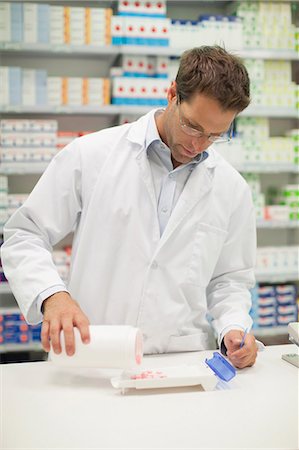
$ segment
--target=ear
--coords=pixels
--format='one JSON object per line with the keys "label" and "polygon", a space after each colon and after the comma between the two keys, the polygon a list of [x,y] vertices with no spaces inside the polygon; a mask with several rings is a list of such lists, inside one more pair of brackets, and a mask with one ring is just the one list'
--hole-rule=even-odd
{"label": "ear", "polygon": [[167,97],[168,103],[174,102],[173,101],[173,100],[177,101],[177,88],[176,81],[172,81],[171,85],[168,89],[167,93]]}

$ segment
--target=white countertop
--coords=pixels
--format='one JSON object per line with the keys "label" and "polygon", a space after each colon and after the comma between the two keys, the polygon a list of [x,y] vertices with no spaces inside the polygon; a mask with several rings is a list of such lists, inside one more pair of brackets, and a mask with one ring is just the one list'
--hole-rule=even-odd
{"label": "white countertop", "polygon": [[[206,392],[194,387],[173,389],[167,391],[155,390],[131,391],[125,396],[111,386],[109,379],[121,372],[116,370],[88,369],[64,369],[56,367],[50,362],[12,364],[0,366],[1,376],[1,449],[126,449],[246,449],[298,449],[298,368],[280,359],[282,354],[296,351],[296,345],[270,346],[260,353],[254,367],[238,371],[237,375],[229,384],[229,388]],[[212,351],[144,357],[142,368],[164,367],[187,363],[194,364],[212,356]]]}

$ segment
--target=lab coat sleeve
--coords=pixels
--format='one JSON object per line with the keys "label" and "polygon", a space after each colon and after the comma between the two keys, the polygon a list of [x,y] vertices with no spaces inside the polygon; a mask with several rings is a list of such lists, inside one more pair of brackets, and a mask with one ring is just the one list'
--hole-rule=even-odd
{"label": "lab coat sleeve", "polygon": [[255,210],[252,202],[251,193],[245,182],[235,188],[227,236],[218,260],[211,280],[207,289],[207,301],[209,314],[212,318],[212,325],[217,334],[219,343],[223,336],[225,330],[234,329],[250,329],[252,325],[252,320],[249,314],[251,306],[251,297],[249,289],[255,285],[254,269],[256,260],[256,235]]}
{"label": "lab coat sleeve", "polygon": [[51,252],[54,245],[72,231],[81,211],[81,164],[79,148],[75,140],[55,156],[22,207],[18,209],[8,221],[4,228],[4,243],[1,249],[1,256],[3,268],[13,293],[28,323],[35,324],[42,320],[42,316],[37,311],[35,302],[41,292],[54,285],[65,285],[58,273],[53,261]]}

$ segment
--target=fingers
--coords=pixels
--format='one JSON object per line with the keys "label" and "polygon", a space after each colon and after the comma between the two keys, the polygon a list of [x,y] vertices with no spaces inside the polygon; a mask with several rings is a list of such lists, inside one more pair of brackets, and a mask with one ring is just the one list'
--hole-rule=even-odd
{"label": "fingers", "polygon": [[[75,352],[75,344],[74,329],[72,320],[68,319],[65,319],[62,325],[63,333],[64,331],[64,336],[65,350],[68,356],[72,356]],[[54,345],[53,347],[53,348],[55,352]]]}
{"label": "fingers", "polygon": [[43,348],[49,353],[51,346],[55,354],[58,354],[62,352],[61,338],[61,330],[63,333],[65,351],[68,356],[72,356],[75,352],[75,340],[74,327],[78,327],[81,337],[83,343],[90,343],[89,324],[88,319],[80,308],[79,304],[67,293],[63,292],[59,292],[54,294],[44,301],[44,318],[41,335]]}
{"label": "fingers", "polygon": [[49,332],[49,322],[45,320],[44,320],[42,324],[41,336],[41,340],[42,346],[46,352],[48,352],[50,351]]}
{"label": "fingers", "polygon": [[81,339],[84,344],[88,344],[90,341],[89,321],[88,321],[87,317],[82,314],[80,315],[75,316],[74,324],[76,325],[79,330],[81,337]]}
{"label": "fingers", "polygon": [[50,335],[51,345],[53,349],[53,350],[56,354],[60,354],[62,350],[60,340],[60,334],[61,326],[60,321],[56,319],[52,319],[50,326]]}
{"label": "fingers", "polygon": [[250,338],[247,343],[246,342],[242,348],[234,352],[227,353],[228,358],[232,362],[235,367],[240,368],[251,366],[254,364],[257,356],[257,346],[254,339],[253,343],[251,339]]}

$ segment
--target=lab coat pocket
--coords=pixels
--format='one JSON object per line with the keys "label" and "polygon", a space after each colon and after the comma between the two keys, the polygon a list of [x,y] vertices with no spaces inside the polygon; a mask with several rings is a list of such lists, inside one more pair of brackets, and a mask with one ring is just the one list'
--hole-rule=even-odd
{"label": "lab coat pocket", "polygon": [[227,231],[210,225],[205,223],[199,223],[197,229],[196,235],[195,236],[191,258],[186,275],[186,283],[188,283],[205,287],[209,284],[211,277],[212,279],[213,272],[227,235]]}
{"label": "lab coat pocket", "polygon": [[179,336],[170,336],[167,349],[167,352],[176,352],[193,351],[197,351],[204,350],[209,348],[209,338],[207,333],[201,332],[192,334]]}

